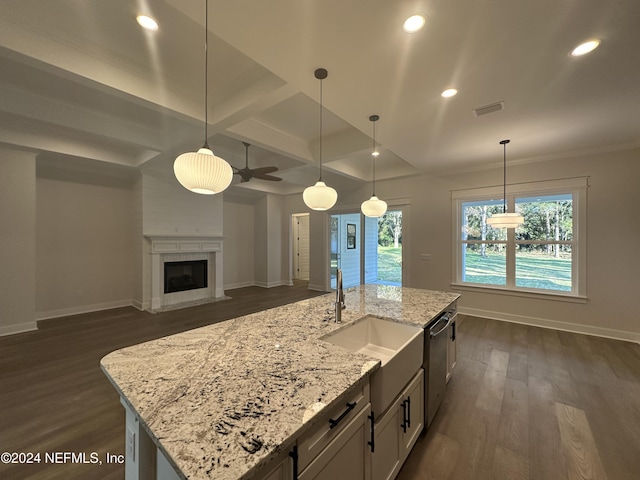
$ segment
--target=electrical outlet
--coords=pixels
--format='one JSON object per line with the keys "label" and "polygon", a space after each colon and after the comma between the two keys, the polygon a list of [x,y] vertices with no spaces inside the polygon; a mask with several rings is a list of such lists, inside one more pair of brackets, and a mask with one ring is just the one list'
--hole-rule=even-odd
{"label": "electrical outlet", "polygon": [[127,441],[126,450],[127,456],[131,461],[135,462],[135,456],[136,452],[135,443],[135,432],[129,426],[127,429]]}

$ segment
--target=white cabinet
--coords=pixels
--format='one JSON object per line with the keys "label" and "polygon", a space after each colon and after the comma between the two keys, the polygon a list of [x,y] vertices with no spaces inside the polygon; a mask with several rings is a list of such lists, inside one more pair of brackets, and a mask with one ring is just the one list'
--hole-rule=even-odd
{"label": "white cabinet", "polygon": [[[293,480],[293,461],[289,453],[285,451],[277,458],[273,462],[274,465],[269,464],[269,471],[262,478],[265,480]],[[259,478],[262,475],[258,475]]]}
{"label": "white cabinet", "polygon": [[298,476],[298,480],[335,480],[339,479],[360,480],[367,480],[371,479],[370,449],[368,445],[371,433],[369,420],[370,404],[367,403],[355,416],[310,463]]}
{"label": "white cabinet", "polygon": [[371,456],[372,460],[372,480],[387,480],[395,478],[402,465],[402,457],[401,450],[403,442],[403,432],[400,426],[403,422],[402,416],[403,412],[400,406],[401,400],[399,397],[391,406],[387,413],[376,422],[374,428],[374,436],[375,446],[374,451]]}
{"label": "white cabinet", "polygon": [[353,391],[339,404],[333,407],[317,421],[315,425],[298,439],[296,449],[296,462],[298,476],[296,478],[294,469],[294,478],[305,479],[327,479],[334,480],[344,478],[363,480],[370,480],[370,449],[368,443],[371,439],[371,425],[368,417],[371,411],[369,383],[366,383]]}
{"label": "white cabinet", "polygon": [[420,369],[400,395],[382,417],[376,420],[374,428],[374,451],[372,455],[372,480],[390,480],[395,478],[423,429],[424,423],[424,370]]}
{"label": "white cabinet", "polygon": [[448,383],[453,372],[456,362],[456,320],[457,314],[453,316],[453,320],[451,324],[448,328],[447,337],[448,337],[447,346],[447,361],[446,382]]}

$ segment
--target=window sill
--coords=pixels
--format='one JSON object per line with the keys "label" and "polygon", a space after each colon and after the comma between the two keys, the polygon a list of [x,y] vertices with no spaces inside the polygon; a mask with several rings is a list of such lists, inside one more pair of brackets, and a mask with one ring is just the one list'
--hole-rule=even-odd
{"label": "window sill", "polygon": [[452,290],[469,291],[480,293],[493,294],[522,297],[536,299],[540,299],[554,301],[559,301],[573,303],[587,303],[588,300],[586,296],[582,296],[558,293],[528,290],[511,290],[503,287],[493,286],[485,286],[465,284],[455,283],[451,283]]}

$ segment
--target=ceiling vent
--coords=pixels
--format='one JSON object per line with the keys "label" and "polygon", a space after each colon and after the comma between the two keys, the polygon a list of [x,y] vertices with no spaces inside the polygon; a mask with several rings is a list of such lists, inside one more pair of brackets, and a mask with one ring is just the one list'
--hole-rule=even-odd
{"label": "ceiling vent", "polygon": [[473,109],[473,114],[477,117],[495,112],[500,111],[504,109],[504,101],[480,107]]}

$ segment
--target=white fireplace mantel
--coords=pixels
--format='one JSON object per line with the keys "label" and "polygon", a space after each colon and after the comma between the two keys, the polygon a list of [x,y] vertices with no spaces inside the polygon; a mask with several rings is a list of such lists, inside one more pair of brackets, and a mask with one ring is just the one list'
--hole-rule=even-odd
{"label": "white fireplace mantel", "polygon": [[[157,311],[169,306],[174,306],[183,303],[188,304],[198,301],[214,300],[224,298],[223,279],[223,237],[158,236],[145,236],[151,241],[151,311]],[[164,262],[169,261],[185,260],[188,259],[208,259],[208,288],[168,294],[164,294]]]}

